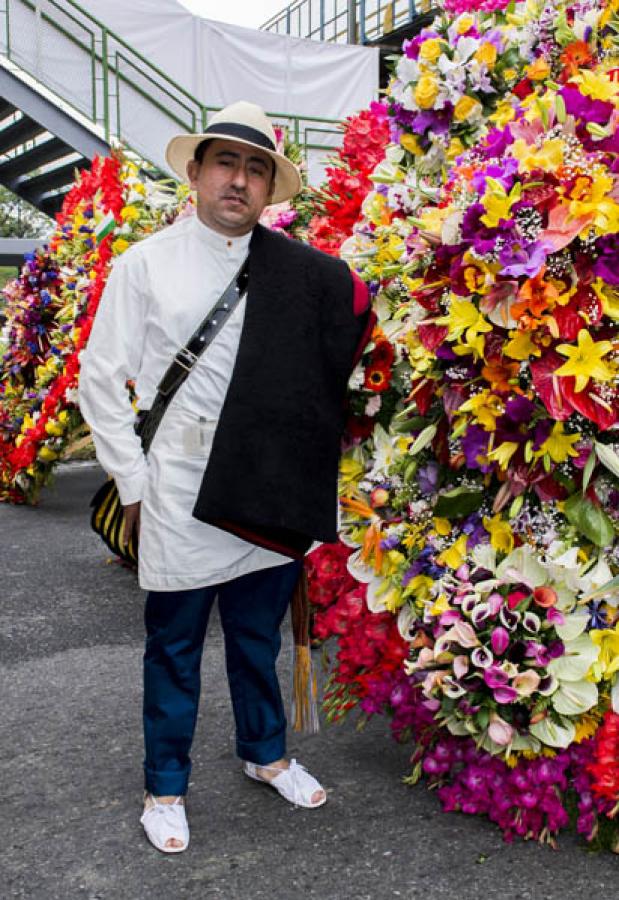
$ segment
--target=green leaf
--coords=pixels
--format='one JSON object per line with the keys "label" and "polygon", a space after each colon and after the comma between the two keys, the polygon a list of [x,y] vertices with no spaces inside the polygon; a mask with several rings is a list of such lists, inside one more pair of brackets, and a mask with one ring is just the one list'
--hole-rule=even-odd
{"label": "green leaf", "polygon": [[594,447],[595,453],[603,465],[613,474],[619,478],[619,457],[611,446],[596,442]]}
{"label": "green leaf", "polygon": [[[595,447],[591,452],[587,460],[587,462],[583,471],[582,492],[583,496],[585,494],[595,467],[597,461],[596,450]],[[617,461],[619,465],[619,459]]]}
{"label": "green leaf", "polygon": [[433,513],[435,517],[457,518],[461,518],[470,514],[476,511],[481,507],[484,497],[484,492],[479,490],[472,490],[462,487],[446,492],[440,496],[434,508]]}
{"label": "green leaf", "polygon": [[606,547],[611,543],[615,535],[613,524],[609,517],[600,507],[596,506],[590,501],[579,494],[574,494],[565,501],[564,510],[567,520],[579,530],[582,534],[599,547]]}
{"label": "green leaf", "polygon": [[437,425],[433,423],[427,426],[418,436],[408,451],[409,456],[414,456],[428,446],[432,441],[437,431]]}

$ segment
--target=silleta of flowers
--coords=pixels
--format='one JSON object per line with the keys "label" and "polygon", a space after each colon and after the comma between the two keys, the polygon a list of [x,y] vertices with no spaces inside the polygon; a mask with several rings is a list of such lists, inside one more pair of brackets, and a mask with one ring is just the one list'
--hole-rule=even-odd
{"label": "silleta of flowers", "polygon": [[[387,97],[394,140],[374,175],[377,188],[364,202],[365,219],[341,250],[370,282],[379,319],[373,342],[355,374],[351,442],[342,464],[343,555],[351,579],[342,591],[319,588],[337,582],[334,556],[320,560],[313,574],[318,638],[328,625],[339,641],[327,699],[334,718],[358,704],[365,713],[390,712],[395,735],[413,739],[414,781],[423,771],[448,809],[491,816],[506,834],[550,840],[569,822],[570,796],[575,798],[577,829],[591,841],[599,832],[608,847],[616,843],[617,763],[613,757],[619,708],[618,528],[619,516],[617,278],[619,85],[614,68],[615,6],[547,4],[444,16],[406,48],[397,70],[396,97]],[[490,41],[515,69],[499,84],[488,51],[466,70],[465,96],[475,92],[481,108],[473,139],[443,97],[453,55],[465,39],[462,54]],[[423,170],[432,147],[422,157],[401,127],[420,128],[418,80],[430,74],[439,87],[425,109],[449,114],[440,159],[449,172],[439,180]],[[399,632],[384,659],[355,657],[355,677],[351,678],[349,637],[358,629],[371,635],[370,610],[387,634],[390,614]],[[393,646],[406,659],[402,668],[393,664]]]}
{"label": "silleta of flowers", "polygon": [[49,482],[56,464],[83,425],[77,405],[79,355],[87,340],[113,257],[123,252],[134,241],[159,228],[172,219],[186,198],[165,184],[143,179],[134,163],[118,157],[95,160],[91,170],[82,174],[67,196],[48,247],[27,257],[20,278],[5,290],[7,323],[2,336],[7,345],[0,376],[0,499],[18,503],[36,502],[42,487]]}

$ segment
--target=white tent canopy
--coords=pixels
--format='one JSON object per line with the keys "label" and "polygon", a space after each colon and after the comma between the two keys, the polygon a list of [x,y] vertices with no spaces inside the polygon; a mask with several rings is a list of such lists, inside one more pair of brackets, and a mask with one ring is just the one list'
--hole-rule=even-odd
{"label": "white tent canopy", "polygon": [[[339,120],[367,106],[376,95],[378,88],[378,49],[302,40],[213,21],[194,15],[174,0],[105,0],[81,0],[81,6],[96,17],[202,103],[210,107],[220,107],[240,99],[254,100],[270,112]],[[124,127],[146,130],[149,146],[160,148],[167,139],[169,129],[154,129],[144,121],[136,111]],[[333,144],[334,137],[317,132],[309,138],[314,143]],[[160,151],[148,153],[149,158],[161,163],[162,158]]]}

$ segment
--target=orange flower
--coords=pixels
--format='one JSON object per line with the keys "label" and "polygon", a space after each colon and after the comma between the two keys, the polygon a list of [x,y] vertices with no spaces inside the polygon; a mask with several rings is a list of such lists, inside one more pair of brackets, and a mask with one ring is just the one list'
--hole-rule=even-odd
{"label": "orange flower", "polygon": [[545,586],[540,587],[536,587],[533,592],[533,601],[539,606],[543,608],[549,608],[555,605],[558,601],[558,597],[556,592],[553,588]]}
{"label": "orange flower", "polygon": [[517,377],[519,369],[519,362],[510,362],[502,358],[501,360],[488,363],[482,369],[482,375],[491,386],[492,390],[496,392],[508,392],[515,391],[519,393],[521,392],[519,388],[510,383],[510,380]]}
{"label": "orange flower", "polygon": [[588,66],[593,62],[593,56],[587,43],[583,41],[575,41],[565,48],[560,56],[560,60],[565,68],[563,75],[562,80],[575,76],[581,68]]}
{"label": "orange flower", "polygon": [[544,322],[543,314],[554,307],[559,297],[558,288],[544,279],[545,268],[543,268],[538,275],[526,281],[521,287],[518,294],[520,301],[514,304],[511,309],[511,315],[532,330]]}

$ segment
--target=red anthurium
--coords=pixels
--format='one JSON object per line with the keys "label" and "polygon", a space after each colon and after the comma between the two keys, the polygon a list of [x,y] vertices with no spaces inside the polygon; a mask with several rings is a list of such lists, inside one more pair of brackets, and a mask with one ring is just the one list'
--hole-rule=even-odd
{"label": "red anthurium", "polygon": [[599,426],[600,430],[606,430],[612,427],[619,419],[619,397],[615,392],[610,401],[606,398],[608,388],[605,392],[605,397],[599,396],[599,386],[590,381],[583,391],[575,392],[575,379],[572,377],[560,378],[562,395],[569,404],[582,415]]}
{"label": "red anthurium", "polygon": [[555,351],[551,350],[544,354],[541,359],[533,361],[530,365],[534,387],[544,405],[552,417],[558,421],[566,420],[573,411],[574,407],[564,394],[567,381],[575,382],[573,378],[562,378],[553,374],[564,362],[564,358]]}
{"label": "red anthurium", "polygon": [[425,324],[421,323],[418,327],[418,334],[422,344],[428,351],[433,351],[443,343],[447,336],[449,329],[445,326],[439,326],[431,323]]}

